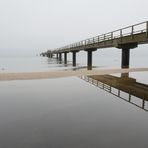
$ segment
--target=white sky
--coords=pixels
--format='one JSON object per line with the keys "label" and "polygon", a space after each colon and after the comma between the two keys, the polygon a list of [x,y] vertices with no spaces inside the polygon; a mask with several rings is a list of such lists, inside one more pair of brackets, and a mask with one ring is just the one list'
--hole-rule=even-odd
{"label": "white sky", "polygon": [[7,55],[20,55],[39,54],[40,52],[59,47],[81,40],[86,38],[91,37],[130,25],[145,21],[148,21],[148,0],[0,0],[0,56]]}

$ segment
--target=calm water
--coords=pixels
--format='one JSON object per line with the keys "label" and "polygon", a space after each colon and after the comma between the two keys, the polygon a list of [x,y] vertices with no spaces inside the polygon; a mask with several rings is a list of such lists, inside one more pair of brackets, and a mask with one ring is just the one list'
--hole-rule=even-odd
{"label": "calm water", "polygon": [[[146,148],[148,144],[148,140],[147,136],[148,132],[148,112],[101,89],[77,77],[72,77],[68,78],[52,79],[38,80],[10,81],[0,82],[0,148],[76,148],[132,148]],[[0,58],[0,64],[1,72],[43,71],[58,70],[66,69],[63,64],[58,65],[56,59],[50,59],[39,57],[30,57],[26,58]],[[117,58],[118,56],[102,59],[95,56],[94,61],[94,65],[103,68],[114,66],[112,67],[120,67],[120,59]],[[136,73],[131,73],[130,77],[136,78],[138,82],[148,84],[147,72],[143,73],[140,72]],[[139,66],[147,67],[146,63],[142,61],[147,61],[147,58],[136,57],[132,62],[133,67],[138,66],[135,64],[139,63]],[[84,55],[82,58],[78,57],[78,62],[80,67],[86,64],[86,58]],[[142,100],[132,96],[132,101],[140,106]],[[69,62],[66,68],[71,69],[72,68],[69,55]],[[148,109],[148,103],[145,101],[145,108]],[[127,94],[123,93],[120,95],[127,96]]]}
{"label": "calm water", "polygon": [[15,147],[16,148],[45,148],[49,147],[57,148],[61,147],[62,148],[84,148],[88,147],[96,148],[100,147],[107,148],[105,147],[136,148],[145,148],[148,144],[147,136],[148,132],[148,112],[147,112],[104,91],[76,77],[68,78],[45,80],[16,81],[4,82],[0,82],[0,147],[5,148]]}
{"label": "calm water", "polygon": [[[45,57],[37,57],[39,56],[33,57],[0,57],[0,72],[20,72],[39,71],[47,71],[56,70],[71,69],[72,67],[72,61],[71,63],[72,58],[72,54],[70,52],[68,55],[68,63],[66,66],[62,63],[63,64],[58,64],[56,60],[57,59],[49,59]],[[120,68],[121,62],[121,50],[112,48],[114,49],[104,49],[106,50],[99,49],[95,52],[93,54],[93,66],[99,68]],[[139,46],[138,48],[131,50],[130,55],[131,53],[130,63],[130,67],[147,67],[148,65],[148,56],[147,45],[146,48],[143,44],[143,46]],[[77,55],[77,67],[81,67],[86,66],[87,60],[87,53],[83,51],[84,52],[78,52]]]}

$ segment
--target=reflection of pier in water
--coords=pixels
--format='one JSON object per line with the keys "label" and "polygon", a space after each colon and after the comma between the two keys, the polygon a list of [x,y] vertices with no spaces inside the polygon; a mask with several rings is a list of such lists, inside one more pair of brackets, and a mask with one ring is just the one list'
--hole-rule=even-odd
{"label": "reflection of pier in water", "polygon": [[[103,76],[98,75],[94,75],[92,76],[81,76],[81,80],[82,79],[104,90],[132,104],[146,111],[148,111],[148,109],[146,107],[146,103],[148,103],[148,85],[137,82],[136,83],[136,79],[128,77],[128,74],[127,76],[123,76],[119,77],[108,75],[101,75]],[[140,99],[141,104],[133,102],[132,97],[136,97],[136,98]],[[129,97],[122,96],[121,93],[124,92],[129,95],[127,96]],[[116,89],[116,93],[115,91]]]}

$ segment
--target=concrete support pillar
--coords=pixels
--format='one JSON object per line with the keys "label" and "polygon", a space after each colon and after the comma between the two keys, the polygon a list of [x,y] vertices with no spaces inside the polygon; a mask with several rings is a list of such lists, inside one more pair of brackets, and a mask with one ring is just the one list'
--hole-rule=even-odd
{"label": "concrete support pillar", "polygon": [[53,54],[52,53],[48,53],[48,57],[51,58],[53,57]]}
{"label": "concrete support pillar", "polygon": [[87,52],[87,68],[88,70],[92,70],[92,52],[93,51],[89,50]]}
{"label": "concrete support pillar", "polygon": [[51,56],[49,52],[47,55],[48,58],[51,58]]}
{"label": "concrete support pillar", "polygon": [[123,48],[122,51],[122,58],[121,67],[124,68],[129,68],[130,54],[130,49],[128,47],[127,49]]}
{"label": "concrete support pillar", "polygon": [[53,56],[52,52],[50,55],[51,59]]}
{"label": "concrete support pillar", "polygon": [[59,53],[59,61],[62,61],[62,53]]}
{"label": "concrete support pillar", "polygon": [[77,66],[76,65],[76,51],[73,51],[72,54],[72,59],[73,67]]}
{"label": "concrete support pillar", "polygon": [[58,58],[58,53],[56,53],[56,58],[58,61],[59,56]]}
{"label": "concrete support pillar", "polygon": [[[122,51],[122,55],[121,68],[129,68],[130,56],[130,49],[128,48],[123,48]],[[129,77],[129,73],[121,73],[121,77]]]}
{"label": "concrete support pillar", "polygon": [[87,68],[88,70],[92,70],[92,52],[98,50],[95,48],[91,49],[87,49],[84,51],[87,51]]}
{"label": "concrete support pillar", "polygon": [[67,52],[64,52],[64,64],[67,64]]}
{"label": "concrete support pillar", "polygon": [[130,54],[130,49],[133,49],[137,47],[138,45],[138,43],[129,43],[125,44],[120,44],[116,47],[122,50],[121,64],[121,68],[129,68]]}
{"label": "concrete support pillar", "polygon": [[[130,43],[126,44],[119,44],[117,48],[121,49],[122,50],[121,63],[121,68],[129,68],[130,60],[130,49],[133,49],[137,47],[138,45],[138,43]],[[122,72],[121,77],[129,77],[129,73],[123,73]]]}

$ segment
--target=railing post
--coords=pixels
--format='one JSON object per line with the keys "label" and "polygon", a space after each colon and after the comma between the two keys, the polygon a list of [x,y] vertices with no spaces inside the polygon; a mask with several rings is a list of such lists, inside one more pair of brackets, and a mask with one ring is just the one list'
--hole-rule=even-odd
{"label": "railing post", "polygon": [[111,94],[111,85],[109,91]]}
{"label": "railing post", "polygon": [[93,47],[95,42],[95,41],[93,37]]}
{"label": "railing post", "polygon": [[104,82],[102,88],[104,89]]}
{"label": "railing post", "polygon": [[120,40],[122,43],[122,29],[120,29]]}
{"label": "railing post", "polygon": [[142,107],[144,110],[145,106],[145,100],[143,98],[142,103]]}
{"label": "railing post", "polygon": [[133,25],[131,28],[131,39],[133,39],[134,27]]}
{"label": "railing post", "polygon": [[118,88],[118,97],[120,97],[120,90]]}
{"label": "railing post", "polygon": [[111,39],[113,43],[113,32],[111,32]]}
{"label": "railing post", "polygon": [[99,35],[98,37],[98,45],[99,43]]}
{"label": "railing post", "polygon": [[105,33],[103,39],[104,37],[104,46],[105,44],[105,36],[106,38]]}
{"label": "railing post", "polygon": [[129,89],[129,102],[131,102],[131,89]]}
{"label": "railing post", "polygon": [[98,79],[97,82],[97,87],[99,83],[98,84]]}
{"label": "railing post", "polygon": [[148,20],[146,23],[146,36],[148,39]]}
{"label": "railing post", "polygon": [[85,48],[86,46],[87,41],[85,39]]}

